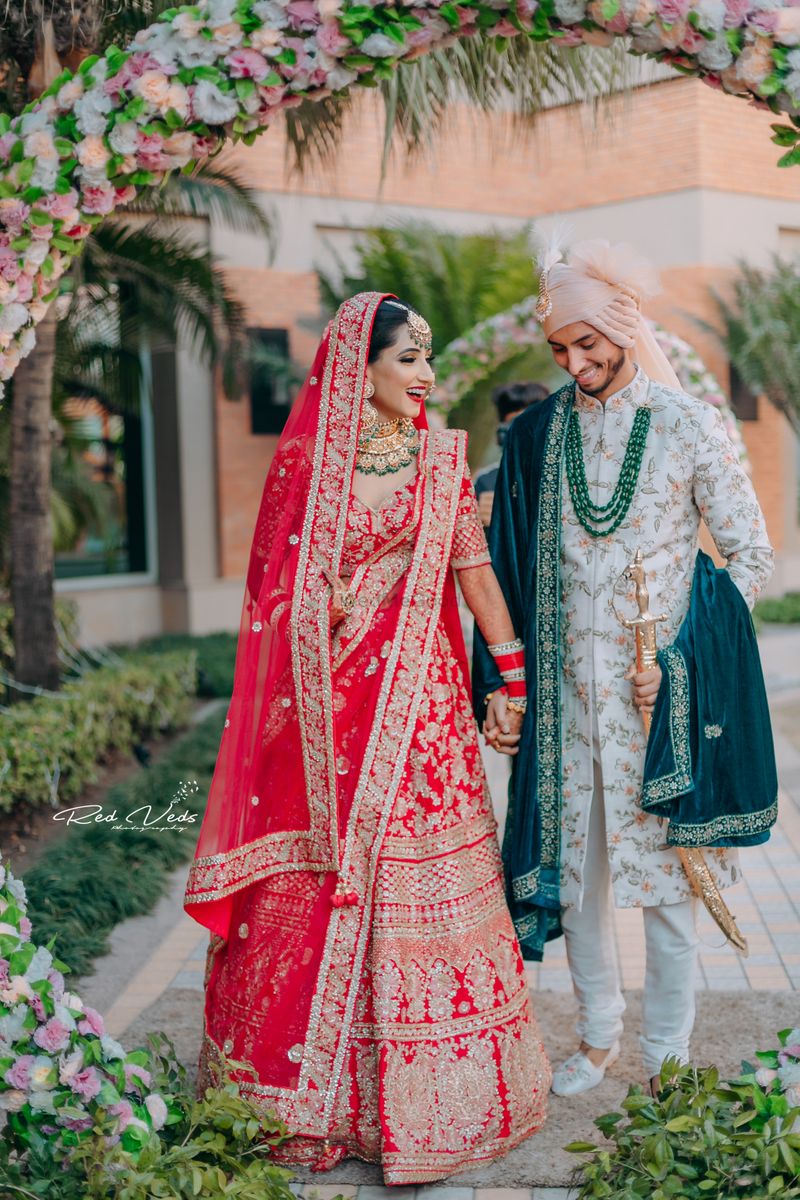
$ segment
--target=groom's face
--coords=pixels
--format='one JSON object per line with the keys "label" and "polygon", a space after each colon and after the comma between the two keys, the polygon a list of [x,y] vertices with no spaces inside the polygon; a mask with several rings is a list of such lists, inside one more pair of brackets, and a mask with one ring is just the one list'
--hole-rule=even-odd
{"label": "groom's face", "polygon": [[614,343],[586,322],[576,322],[555,331],[548,340],[556,363],[575,379],[582,392],[602,400],[616,390],[615,382],[628,364],[628,352]]}

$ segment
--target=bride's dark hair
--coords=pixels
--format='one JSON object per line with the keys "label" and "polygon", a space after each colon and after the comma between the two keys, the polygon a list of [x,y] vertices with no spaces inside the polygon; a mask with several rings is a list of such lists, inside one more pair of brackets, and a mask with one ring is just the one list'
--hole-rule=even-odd
{"label": "bride's dark hair", "polygon": [[407,322],[408,314],[418,312],[411,305],[400,299],[384,299],[377,309],[373,325],[368,357],[368,363],[374,362],[384,350],[393,343],[398,329]]}

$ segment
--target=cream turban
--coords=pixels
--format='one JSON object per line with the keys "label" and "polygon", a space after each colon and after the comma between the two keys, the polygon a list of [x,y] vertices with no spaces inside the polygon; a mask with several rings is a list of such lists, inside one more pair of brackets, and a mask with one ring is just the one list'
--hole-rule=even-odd
{"label": "cream turban", "polygon": [[548,339],[564,326],[579,322],[586,322],[619,347],[634,350],[633,357],[648,377],[677,390],[682,390],[676,375],[655,339],[649,325],[642,317],[641,300],[658,292],[658,280],[655,268],[626,244],[613,245],[603,238],[577,243],[572,249],[569,264],[562,261],[561,251],[556,245],[545,248],[539,258],[541,277],[537,315]]}

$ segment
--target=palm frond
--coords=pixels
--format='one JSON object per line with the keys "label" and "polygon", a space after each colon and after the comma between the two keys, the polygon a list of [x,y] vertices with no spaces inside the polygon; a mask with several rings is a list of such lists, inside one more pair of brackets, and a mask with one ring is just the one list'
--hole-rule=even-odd
{"label": "palm frond", "polygon": [[224,156],[203,161],[188,175],[180,172],[170,175],[162,187],[142,190],[127,207],[126,212],[146,213],[169,217],[202,217],[225,224],[234,230],[265,238],[268,244],[270,259],[275,255],[275,217],[265,210],[259,200],[259,193],[247,184],[243,176],[227,163]]}
{"label": "palm frond", "polygon": [[[461,100],[480,112],[504,115],[503,130],[508,138],[530,132],[538,115],[549,106],[588,102],[596,112],[604,99],[629,89],[652,74],[652,65],[630,55],[621,40],[606,49],[588,46],[569,48],[554,42],[543,43],[520,37],[503,42],[483,33],[403,64],[378,86],[384,110],[383,173],[393,154],[414,155],[429,149],[435,138],[446,133]],[[292,168],[302,173],[316,163],[330,168],[341,139],[343,123],[353,104],[353,90],[345,96],[334,96],[321,103],[307,103],[286,113],[287,150]]]}
{"label": "palm frond", "polygon": [[757,268],[740,261],[731,299],[714,293],[723,331],[714,330],[720,338],[731,362],[750,391],[765,394],[800,434],[800,396],[797,385],[800,374],[800,261],[787,262],[775,256],[770,270]]}

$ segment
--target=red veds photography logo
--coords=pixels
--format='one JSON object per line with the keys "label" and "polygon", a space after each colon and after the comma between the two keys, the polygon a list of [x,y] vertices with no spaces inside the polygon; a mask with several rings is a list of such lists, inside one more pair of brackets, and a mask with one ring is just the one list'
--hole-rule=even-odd
{"label": "red veds photography logo", "polygon": [[64,809],[54,814],[53,819],[71,825],[89,825],[100,822],[120,831],[142,831],[146,829],[161,831],[181,832],[196,822],[197,814],[190,811],[188,805],[189,799],[199,791],[197,780],[180,781],[175,793],[163,809],[148,803],[121,815],[114,809],[106,812],[102,804],[80,805]]}

